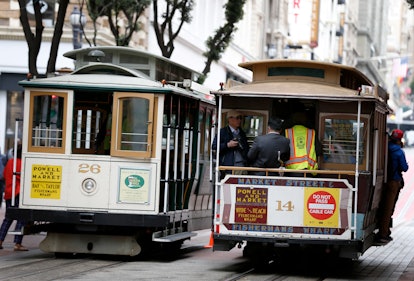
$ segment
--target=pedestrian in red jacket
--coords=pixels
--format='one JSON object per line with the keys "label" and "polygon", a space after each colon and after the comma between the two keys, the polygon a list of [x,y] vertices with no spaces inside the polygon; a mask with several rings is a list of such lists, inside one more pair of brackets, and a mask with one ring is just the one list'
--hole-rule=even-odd
{"label": "pedestrian in red jacket", "polygon": [[[13,175],[14,161],[16,161],[15,191],[14,196],[15,202],[15,206],[18,206],[19,202],[20,184],[21,160],[22,148],[20,143],[17,149],[17,155],[16,159],[13,158],[8,160],[4,170],[5,187],[4,198],[6,202],[6,213],[2,224],[0,228],[0,249],[4,249],[2,245],[5,238],[10,227],[14,220],[7,218],[7,210],[11,207],[13,192],[12,190],[13,186]],[[15,251],[25,251],[29,250],[22,245],[23,235],[15,235],[14,240],[15,245],[14,248]],[[18,220],[16,224],[15,230],[20,232],[26,222]]]}

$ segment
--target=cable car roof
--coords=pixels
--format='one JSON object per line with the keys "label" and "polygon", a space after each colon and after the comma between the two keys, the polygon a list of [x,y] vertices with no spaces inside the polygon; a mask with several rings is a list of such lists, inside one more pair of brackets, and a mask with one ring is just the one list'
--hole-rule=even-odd
{"label": "cable car roof", "polygon": [[388,95],[386,91],[378,86],[374,86],[372,82],[360,71],[352,67],[337,64],[304,60],[289,60],[266,60],[262,61],[242,63],[238,65],[253,72],[253,81],[248,84],[239,84],[222,91],[216,91],[211,93],[218,95],[232,96],[294,98],[337,100],[368,100],[381,102],[386,104],[388,99]]}
{"label": "cable car roof", "polygon": [[211,96],[206,96],[204,93],[193,90],[193,91],[172,85],[154,81],[143,73],[117,65],[102,63],[96,63],[84,66],[69,74],[60,76],[20,81],[18,84],[26,88],[38,88],[83,90],[100,91],[98,90],[109,91],[122,91],[141,92],[164,93],[173,93],[189,97],[206,101],[212,103],[214,98]]}
{"label": "cable car roof", "polygon": [[[163,88],[161,83],[144,78],[130,70],[117,66],[113,65],[109,68],[103,65],[100,67],[91,66],[95,71],[89,72],[82,68],[69,74],[60,76],[20,81],[19,84],[24,87],[45,88],[70,89],[84,89],[127,90],[135,91],[139,88],[141,88],[143,92],[145,89],[152,90],[159,88],[159,91],[167,91]],[[91,68],[90,65],[84,68]]]}
{"label": "cable car roof", "polygon": [[298,60],[285,59],[281,60],[266,60],[240,63],[239,66],[252,71],[253,73],[253,79],[252,83],[267,81],[276,81],[297,80],[295,79],[313,81],[320,83],[323,83],[335,85],[340,85],[343,87],[354,88],[355,90],[358,86],[363,85],[373,86],[373,83],[361,72],[355,68],[344,65],[332,63],[307,60]]}
{"label": "cable car roof", "polygon": [[89,64],[99,62],[123,66],[132,69],[140,70],[145,73],[154,80],[160,81],[163,79],[172,79],[176,80],[189,79],[194,80],[202,74],[193,70],[188,67],[173,61],[167,58],[150,53],[146,51],[130,47],[114,46],[98,46],[96,47],[92,47],[73,50],[64,54],[64,56],[75,60],[75,70]]}

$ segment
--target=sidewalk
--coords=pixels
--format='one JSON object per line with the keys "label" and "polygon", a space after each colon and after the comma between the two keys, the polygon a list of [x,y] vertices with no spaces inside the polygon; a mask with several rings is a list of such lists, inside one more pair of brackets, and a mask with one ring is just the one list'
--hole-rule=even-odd
{"label": "sidewalk", "polygon": [[398,280],[401,281],[410,281],[414,280],[414,258],[410,263],[406,269],[403,273]]}
{"label": "sidewalk", "polygon": [[366,280],[380,280],[389,281],[394,280],[403,281],[414,280],[414,221],[408,221],[394,228],[391,236],[395,239],[385,246],[371,247],[360,259],[360,266],[359,271],[364,273],[366,276]]}
{"label": "sidewalk", "polygon": [[[398,238],[402,240],[403,238],[404,242],[403,244],[401,240],[401,244],[408,248],[407,251],[411,254],[406,257],[406,261],[402,261],[401,263],[401,267],[404,268],[402,273],[399,279],[397,280],[402,281],[410,281],[414,280],[414,221],[411,221],[406,223],[406,225],[402,227],[401,231],[403,236]],[[398,255],[399,251],[395,250],[397,255]]]}
{"label": "sidewalk", "polygon": [[[37,249],[40,242],[44,239],[44,235],[27,235],[29,236],[24,236],[22,244],[27,248],[30,250]],[[14,240],[14,235],[10,235],[8,234],[5,239],[3,243],[3,248],[0,252],[0,256],[5,256],[10,255],[16,253],[15,251],[14,253],[14,245],[13,238]],[[5,202],[3,201],[1,205],[0,212],[0,226],[2,222],[5,214]],[[16,222],[15,223],[14,221],[9,230],[9,232],[14,230]]]}

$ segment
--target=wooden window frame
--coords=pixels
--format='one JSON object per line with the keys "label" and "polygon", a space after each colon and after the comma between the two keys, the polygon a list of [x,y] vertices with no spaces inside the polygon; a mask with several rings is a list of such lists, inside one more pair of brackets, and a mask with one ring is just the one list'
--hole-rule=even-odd
{"label": "wooden window frame", "polygon": [[[241,114],[243,118],[241,125],[242,129],[245,131],[248,141],[249,145],[251,146],[254,141],[255,138],[260,135],[264,135],[267,133],[267,129],[269,117],[269,111],[265,110],[252,110],[240,108],[236,108],[238,109],[226,109],[222,111],[222,118],[223,122],[222,125],[224,127],[228,125],[227,113],[232,110],[234,110]],[[249,135],[246,126],[251,126],[249,125],[245,125],[244,123],[244,119],[246,116],[250,116],[250,115],[254,116],[261,117],[263,118],[263,122],[261,131],[258,132],[257,136],[255,135]]]}
{"label": "wooden window frame", "polygon": [[[368,144],[370,141],[370,129],[369,116],[366,114],[361,114],[361,122],[366,126],[365,130],[367,133],[365,138],[362,137],[364,152],[362,159],[358,166],[359,170],[366,170],[367,161],[370,152],[369,150]],[[342,114],[338,113],[321,113],[320,118],[319,135],[319,139],[322,145],[324,139],[323,139],[326,128],[325,127],[325,119],[337,119],[356,120],[357,118],[356,114],[350,114],[346,113]],[[320,169],[335,170],[355,170],[355,164],[349,163],[329,163],[323,161],[323,155],[319,159],[318,163],[320,163]]]}
{"label": "wooden window frame", "polygon": [[[30,94],[29,116],[28,145],[28,152],[56,153],[61,154],[65,153],[66,144],[67,122],[68,93],[69,92],[58,92],[36,91],[31,91]],[[34,101],[35,97],[44,96],[51,96],[53,95],[60,97],[64,99],[63,104],[63,109],[62,132],[62,143],[61,147],[56,147],[36,146],[32,145],[33,135]]]}
{"label": "wooden window frame", "polygon": [[[113,99],[112,128],[111,155],[115,156],[126,157],[146,158],[150,158],[154,156],[153,151],[154,153],[155,148],[154,141],[157,139],[152,135],[156,135],[156,127],[154,115],[155,103],[156,99],[154,94],[150,93],[117,92],[114,92]],[[149,100],[148,125],[148,144],[147,151],[143,151],[123,150],[120,148],[121,144],[122,122],[122,108],[120,108],[120,101],[124,98],[140,98]]]}

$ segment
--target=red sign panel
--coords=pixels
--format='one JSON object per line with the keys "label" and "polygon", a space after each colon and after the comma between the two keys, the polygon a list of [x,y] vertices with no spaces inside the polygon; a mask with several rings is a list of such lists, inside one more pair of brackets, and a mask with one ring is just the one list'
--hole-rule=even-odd
{"label": "red sign panel", "polygon": [[267,224],[267,210],[268,190],[265,188],[251,188],[237,187],[236,190],[235,215],[235,222],[239,223],[262,224]]}
{"label": "red sign panel", "polygon": [[307,204],[308,211],[310,215],[316,219],[320,220],[324,220],[328,219],[334,215],[336,207],[336,203],[335,199],[333,195],[327,192],[323,191],[318,191],[311,194],[308,199]]}

